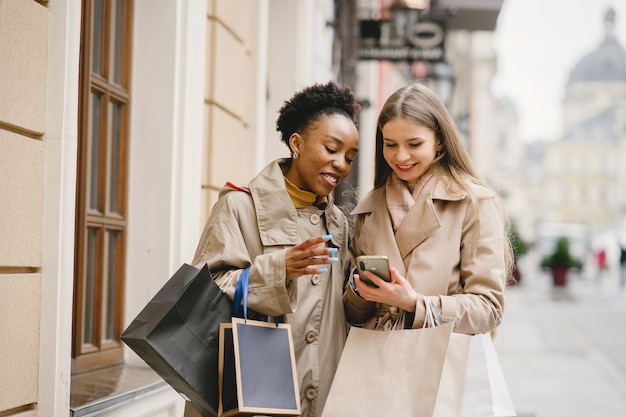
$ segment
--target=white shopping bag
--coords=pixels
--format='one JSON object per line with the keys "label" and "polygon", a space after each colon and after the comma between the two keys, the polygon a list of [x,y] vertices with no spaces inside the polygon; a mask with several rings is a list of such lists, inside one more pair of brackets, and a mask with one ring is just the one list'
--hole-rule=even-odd
{"label": "white shopping bag", "polygon": [[487,334],[480,334],[471,337],[463,392],[459,417],[513,417],[517,416],[491,336]]}

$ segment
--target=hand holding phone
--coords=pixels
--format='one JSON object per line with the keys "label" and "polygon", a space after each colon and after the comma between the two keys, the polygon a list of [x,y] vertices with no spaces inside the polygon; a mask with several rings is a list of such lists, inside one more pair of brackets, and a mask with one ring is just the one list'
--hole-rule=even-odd
{"label": "hand holding phone", "polygon": [[365,276],[364,271],[368,271],[376,275],[387,282],[391,281],[389,262],[387,256],[358,256],[356,259],[359,278],[368,285],[378,287],[369,279]]}

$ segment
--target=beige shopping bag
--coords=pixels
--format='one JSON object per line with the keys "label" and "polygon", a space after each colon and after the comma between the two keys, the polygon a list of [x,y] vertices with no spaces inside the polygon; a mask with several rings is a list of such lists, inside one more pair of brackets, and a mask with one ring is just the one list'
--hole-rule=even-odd
{"label": "beige shopping bag", "polygon": [[[400,417],[432,417],[438,402],[446,399],[437,397],[445,361],[460,357],[463,362],[463,354],[447,358],[448,350],[452,336],[453,322],[434,327],[393,331],[376,331],[357,328],[351,329],[321,417],[344,417],[348,416],[371,417],[389,416]],[[465,362],[461,363],[460,380],[463,378]]]}

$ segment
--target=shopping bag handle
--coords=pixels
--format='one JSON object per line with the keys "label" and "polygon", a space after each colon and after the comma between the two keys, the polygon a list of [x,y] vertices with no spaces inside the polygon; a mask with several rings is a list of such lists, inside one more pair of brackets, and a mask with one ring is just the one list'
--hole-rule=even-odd
{"label": "shopping bag handle", "polygon": [[[234,296],[233,305],[234,303],[234,315],[236,316],[239,312],[240,305],[243,307],[243,314],[244,322],[247,322],[248,293],[249,285],[249,267],[244,269],[243,269],[238,280]],[[276,328],[278,326],[279,322],[277,317],[275,317]],[[267,316],[266,317],[266,321],[268,321]]]}
{"label": "shopping bag handle", "polygon": [[235,316],[239,313],[239,309],[243,304],[243,314],[244,320],[247,320],[248,289],[249,287],[249,267],[242,270],[238,279],[233,301],[234,305],[234,314]]}
{"label": "shopping bag handle", "polygon": [[427,323],[429,327],[433,327],[441,325],[441,319],[434,306],[434,304],[430,297],[426,295],[423,295],[425,305],[426,309],[426,318],[424,324],[425,328]]}

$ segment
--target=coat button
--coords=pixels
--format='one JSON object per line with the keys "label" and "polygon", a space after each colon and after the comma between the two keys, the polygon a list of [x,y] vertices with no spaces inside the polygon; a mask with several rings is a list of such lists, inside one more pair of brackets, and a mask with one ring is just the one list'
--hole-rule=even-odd
{"label": "coat button", "polygon": [[310,222],[315,225],[317,225],[320,221],[320,216],[318,214],[314,213],[315,214],[311,214],[310,218]]}
{"label": "coat button", "polygon": [[306,390],[305,395],[308,400],[312,400],[316,398],[317,394],[317,393],[316,389],[311,387]]}
{"label": "coat button", "polygon": [[311,283],[314,285],[318,285],[319,284],[321,280],[321,276],[317,274],[315,275],[313,275],[311,279]]}
{"label": "coat button", "polygon": [[306,335],[306,339],[307,343],[311,343],[315,341],[317,337],[317,333],[314,331],[309,331]]}

